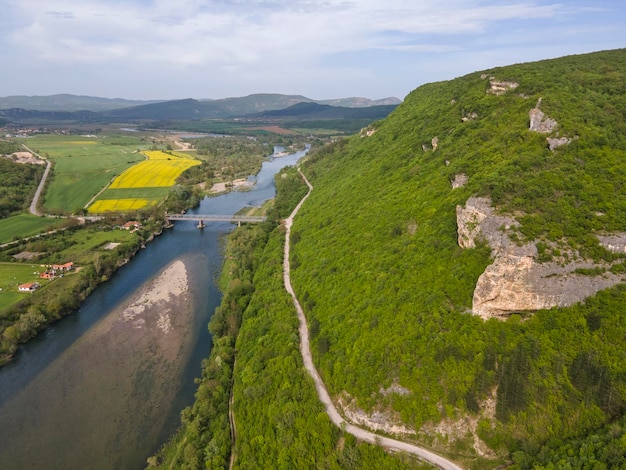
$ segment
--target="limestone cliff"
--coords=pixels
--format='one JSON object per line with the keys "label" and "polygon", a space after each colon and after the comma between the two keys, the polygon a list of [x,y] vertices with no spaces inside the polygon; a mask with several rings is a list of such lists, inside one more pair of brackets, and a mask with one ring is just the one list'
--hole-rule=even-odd
{"label": "limestone cliff", "polygon": [[[590,270],[596,268],[608,268],[606,264],[597,264],[589,260],[580,259],[574,252],[567,263],[563,259],[541,263],[537,260],[537,249],[535,243],[517,244],[512,242],[508,234],[518,223],[511,217],[497,214],[488,198],[470,197],[464,206],[457,206],[458,243],[463,248],[472,248],[482,241],[488,244],[492,251],[493,261],[478,279],[473,296],[473,313],[485,319],[492,317],[505,317],[513,313],[572,305],[602,290],[624,281],[625,277],[605,271],[598,275],[589,275]],[[626,235],[615,235],[602,237],[601,242],[617,251],[623,252],[626,242]]]}

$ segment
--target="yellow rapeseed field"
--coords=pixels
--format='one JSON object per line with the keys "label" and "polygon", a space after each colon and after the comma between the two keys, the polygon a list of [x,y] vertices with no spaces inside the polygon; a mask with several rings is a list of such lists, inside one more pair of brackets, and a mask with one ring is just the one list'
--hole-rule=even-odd
{"label": "yellow rapeseed field", "polygon": [[89,212],[95,213],[112,212],[120,212],[136,210],[140,209],[156,201],[142,198],[133,198],[129,199],[96,200],[89,208]]}
{"label": "yellow rapeseed field", "polygon": [[134,188],[157,187],[166,187],[173,186],[176,180],[184,171],[193,166],[200,164],[200,161],[189,158],[185,156],[181,156],[160,151],[146,151],[142,153],[148,157],[148,159],[133,166],[125,171],[112,182],[109,188]]}
{"label": "yellow rapeseed field", "polygon": [[[187,169],[202,162],[188,157],[187,155],[161,151],[143,151],[142,153],[148,159],[131,167],[114,179],[108,188],[115,189],[120,188],[127,189],[160,188],[173,186],[177,178]],[[125,198],[123,199],[98,199],[87,210],[91,213],[116,212],[133,211],[158,203],[158,199],[138,198]]]}

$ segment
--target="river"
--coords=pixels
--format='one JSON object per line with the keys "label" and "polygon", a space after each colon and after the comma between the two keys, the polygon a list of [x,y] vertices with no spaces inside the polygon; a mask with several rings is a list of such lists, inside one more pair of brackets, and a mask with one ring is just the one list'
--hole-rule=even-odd
{"label": "river", "polygon": [[[62,319],[19,350],[14,361],[0,369],[0,468],[5,469],[85,469],[140,469],[145,467],[147,458],[158,450],[177,427],[181,410],[193,402],[194,378],[200,375],[202,359],[209,355],[212,342],[206,324],[222,297],[214,282],[220,272],[223,256],[221,238],[235,227],[229,223],[208,223],[204,230],[196,230],[194,221],[177,223],[142,250],[110,280],[95,290],[76,313]],[[302,151],[265,162],[250,191],[233,192],[204,200],[189,213],[230,215],[247,206],[258,206],[275,195],[273,176],[283,167],[294,164],[306,153]],[[168,295],[178,288],[186,291],[174,301]],[[150,305],[155,296],[163,299],[162,303]]]}

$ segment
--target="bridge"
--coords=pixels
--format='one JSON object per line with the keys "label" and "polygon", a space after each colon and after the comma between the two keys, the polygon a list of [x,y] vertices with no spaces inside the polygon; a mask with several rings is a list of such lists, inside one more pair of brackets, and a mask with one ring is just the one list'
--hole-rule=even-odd
{"label": "bridge", "polygon": [[233,215],[198,214],[166,214],[165,216],[168,221],[198,221],[198,228],[202,228],[205,226],[205,222],[227,222],[236,223],[239,225],[242,223],[259,223],[266,220],[266,216],[255,216]]}

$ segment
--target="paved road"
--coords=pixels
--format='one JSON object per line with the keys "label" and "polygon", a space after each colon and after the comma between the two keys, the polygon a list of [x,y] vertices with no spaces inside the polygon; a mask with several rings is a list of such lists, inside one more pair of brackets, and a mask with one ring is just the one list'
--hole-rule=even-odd
{"label": "paved road", "polygon": [[428,450],[413,444],[377,435],[369,431],[346,422],[336,409],[322,380],[313,363],[310,348],[307,322],[302,308],[291,285],[289,256],[290,250],[290,233],[294,218],[314,188],[298,168],[298,170],[309,188],[308,192],[285,221],[286,233],[286,239],[284,253],[284,283],[287,291],[292,297],[297,313],[299,321],[300,349],[306,369],[313,379],[320,401],[324,404],[327,413],[334,424],[357,438],[370,443],[383,446],[388,449],[395,451],[400,451],[412,454],[444,470],[463,470],[460,466]]}

